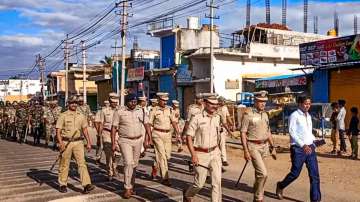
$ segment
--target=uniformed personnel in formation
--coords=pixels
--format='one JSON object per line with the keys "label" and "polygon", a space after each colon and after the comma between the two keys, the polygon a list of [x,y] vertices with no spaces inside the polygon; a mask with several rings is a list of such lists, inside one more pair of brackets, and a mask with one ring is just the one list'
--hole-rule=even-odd
{"label": "uniformed personnel in formation", "polygon": [[211,192],[211,202],[217,202],[222,201],[221,180],[221,169],[222,165],[221,158],[221,152],[219,147],[221,136],[220,137],[221,118],[217,111],[218,100],[215,94],[203,94],[205,103],[204,109],[190,118],[187,130],[185,132],[188,148],[190,152],[192,162],[195,166],[195,170],[194,183],[186,190],[184,190],[184,201],[188,202],[193,201],[193,197],[202,189],[205,184],[208,173],[210,174],[212,187]]}
{"label": "uniformed personnel in formation", "polygon": [[[137,107],[140,111],[141,109],[142,116],[142,120],[145,120],[145,118],[149,119],[149,113],[150,113],[149,109],[147,105],[147,97],[145,96],[140,96],[142,97],[138,97],[138,103]],[[145,139],[146,130],[144,124],[142,127],[142,133],[143,137],[142,138],[142,142],[144,143]],[[143,158],[145,155],[146,148],[143,146],[144,144],[142,144],[141,153],[140,158]]]}
{"label": "uniformed personnel in formation", "polygon": [[84,99],[83,96],[78,96],[78,104],[77,111],[78,111],[83,114],[86,118],[88,122],[89,123],[91,115],[91,110],[89,106],[90,105],[88,105],[84,103]]}
{"label": "uniformed personnel in formation", "polygon": [[96,141],[97,139],[96,146],[97,144],[96,150],[96,154],[95,158],[96,164],[100,164],[101,158],[102,157],[103,145],[101,135],[100,131],[99,133],[100,122],[101,124],[100,115],[103,109],[108,108],[110,108],[110,103],[107,99],[106,101],[105,99],[103,107],[100,108],[96,113],[94,122],[94,126],[97,133],[96,134]]}
{"label": "uniformed personnel in formation", "polygon": [[[128,94],[125,98],[125,102],[126,106],[121,108],[115,112],[112,124],[112,147],[113,151],[116,151],[118,145],[119,146],[124,160],[124,183],[125,191],[123,196],[127,199],[136,193],[134,193],[133,189],[135,182],[135,175],[143,143],[145,143],[144,148],[146,148],[149,141],[149,135],[150,131],[149,120],[147,116],[145,116],[142,110],[136,107],[137,105],[137,98],[135,94]],[[145,142],[144,141],[143,126],[146,130]],[[118,140],[116,139],[117,131],[118,131],[119,136]]]}
{"label": "uniformed personnel in formation", "polygon": [[[112,141],[111,132],[113,120],[115,114],[117,110],[119,99],[118,95],[115,93],[110,93],[109,95],[109,99],[110,107],[104,107],[101,111],[99,117],[100,122],[99,129],[99,134],[101,134],[101,137],[104,151],[106,159],[106,165],[108,173],[109,180],[110,182],[113,178],[118,176],[117,167],[117,166],[119,159],[120,149],[118,146],[113,152],[112,147]],[[115,136],[116,141],[118,139],[118,135],[116,132],[114,136]]]}
{"label": "uniformed personnel in formation", "polygon": [[270,154],[275,155],[275,150],[273,146],[273,141],[270,129],[268,115],[265,111],[265,106],[268,99],[266,91],[261,91],[255,94],[255,104],[253,108],[247,110],[244,115],[242,121],[240,130],[242,142],[244,146],[244,157],[246,161],[251,161],[255,170],[254,197],[254,202],[262,202],[264,199],[264,188],[266,180],[267,180],[268,174],[264,160],[266,156]]}
{"label": "uniformed personnel in formation", "polygon": [[44,125],[43,114],[43,109],[39,101],[36,100],[34,103],[35,104],[30,111],[30,121],[33,133],[34,141],[34,145],[36,145],[40,144],[40,140],[43,135],[44,131],[43,129]]}
{"label": "uniformed personnel in formation", "polygon": [[47,101],[47,105],[44,109],[44,119],[46,131],[45,134],[45,142],[46,146],[48,146],[50,142],[51,138],[53,142],[53,148],[56,146],[55,129],[56,122],[60,115],[62,110],[62,107],[58,106],[58,104],[57,100],[53,100],[51,101]]}
{"label": "uniformed personnel in formation", "polygon": [[58,181],[60,186],[59,191],[63,193],[67,192],[67,185],[70,162],[72,155],[75,158],[78,169],[80,176],[81,183],[84,188],[83,193],[88,193],[95,188],[91,183],[91,181],[85,160],[85,156],[83,138],[81,135],[82,131],[88,143],[87,146],[87,150],[90,151],[91,149],[91,140],[90,140],[87,128],[88,127],[88,123],[84,115],[77,111],[77,100],[76,96],[71,96],[68,101],[68,110],[61,114],[56,124],[56,132],[57,140],[59,145],[59,149],[62,154],[59,165],[59,172]]}
{"label": "uniformed personnel in formation", "polygon": [[219,99],[219,106],[217,112],[218,112],[220,116],[222,121],[221,134],[221,139],[220,146],[222,162],[223,166],[229,166],[227,159],[226,143],[226,139],[228,134],[228,130],[233,130],[233,124],[231,119],[230,114],[227,107],[225,103],[226,101],[226,99],[225,98],[220,96]]}
{"label": "uniformed personnel in formation", "polygon": [[157,173],[157,169],[161,169],[160,170],[163,185],[171,186],[171,183],[169,179],[168,166],[168,161],[171,157],[172,141],[171,127],[175,127],[174,128],[175,133],[177,137],[179,134],[179,129],[173,112],[170,106],[165,105],[169,99],[168,93],[162,92],[157,93],[158,99],[158,106],[152,109],[150,113],[149,122],[149,126],[153,126],[151,137],[154,145],[155,151],[155,164],[151,174],[153,178],[156,178]]}
{"label": "uniformed personnel in formation", "polygon": [[[180,122],[181,118],[180,114],[179,103],[177,100],[172,100],[172,109],[175,117],[175,121],[177,124],[179,128],[179,131],[180,129]],[[177,152],[179,153],[183,151],[182,144],[182,140],[181,136],[180,131],[178,135],[176,135],[173,129],[173,135],[175,136],[177,144]]]}
{"label": "uniformed personnel in formation", "polygon": [[26,142],[26,134],[24,134],[28,132],[27,130],[30,119],[26,105],[27,104],[23,101],[21,101],[19,102],[19,106],[16,110],[15,119],[16,126],[17,140],[19,143]]}

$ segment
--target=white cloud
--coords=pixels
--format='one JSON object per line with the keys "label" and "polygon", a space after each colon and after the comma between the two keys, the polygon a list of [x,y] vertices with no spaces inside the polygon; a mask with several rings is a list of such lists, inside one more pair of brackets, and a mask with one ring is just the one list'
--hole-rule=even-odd
{"label": "white cloud", "polygon": [[14,35],[8,36],[10,35],[6,35],[4,36],[0,36],[0,43],[3,44],[1,45],[6,47],[21,46],[26,46],[24,47],[31,46],[37,46],[43,44],[44,42],[42,38],[30,36],[20,35]]}

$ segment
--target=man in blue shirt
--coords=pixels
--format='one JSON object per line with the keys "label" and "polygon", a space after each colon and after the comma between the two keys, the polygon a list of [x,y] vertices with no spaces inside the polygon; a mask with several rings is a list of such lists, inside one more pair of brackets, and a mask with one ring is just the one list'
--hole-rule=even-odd
{"label": "man in blue shirt", "polygon": [[310,198],[311,202],[317,202],[321,201],[320,181],[318,165],[317,157],[314,142],[315,138],[312,132],[312,121],[311,116],[308,112],[311,106],[311,99],[301,95],[298,99],[299,109],[292,113],[289,119],[289,132],[291,139],[291,145],[290,149],[292,166],[290,172],[283,181],[277,183],[276,194],[279,200],[283,200],[283,190],[294,181],[297,179],[301,172],[304,162],[308,170],[310,181]]}

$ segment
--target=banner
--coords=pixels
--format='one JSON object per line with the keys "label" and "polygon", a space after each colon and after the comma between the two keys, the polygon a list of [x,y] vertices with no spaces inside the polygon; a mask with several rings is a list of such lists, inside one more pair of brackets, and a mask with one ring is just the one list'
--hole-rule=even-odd
{"label": "banner", "polygon": [[311,65],[315,66],[331,64],[340,63],[345,63],[349,62],[360,61],[360,35],[353,35],[349,36],[331,39],[302,44],[299,45],[300,51],[300,65]]}
{"label": "banner", "polygon": [[128,82],[135,81],[140,81],[144,79],[144,67],[140,67],[136,68],[133,68],[127,69],[127,77],[126,81]]}

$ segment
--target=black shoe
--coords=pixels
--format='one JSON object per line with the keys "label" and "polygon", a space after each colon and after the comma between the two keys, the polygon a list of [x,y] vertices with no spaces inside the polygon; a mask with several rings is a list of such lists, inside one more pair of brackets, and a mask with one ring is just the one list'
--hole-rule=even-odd
{"label": "black shoe", "polygon": [[280,185],[280,182],[277,182],[276,191],[276,196],[277,196],[279,200],[283,200],[283,189],[281,189],[279,185]]}
{"label": "black shoe", "polygon": [[164,179],[166,180],[162,180],[162,184],[167,186],[171,187],[171,183],[169,179]]}
{"label": "black shoe", "polygon": [[224,166],[229,166],[229,163],[227,161],[223,161],[222,164]]}
{"label": "black shoe", "polygon": [[67,193],[67,186],[63,186],[65,185],[61,186],[60,185],[59,192],[63,193]]}
{"label": "black shoe", "polygon": [[83,194],[86,194],[91,193],[89,192],[95,189],[95,186],[91,184],[89,184],[85,186],[83,192]]}

